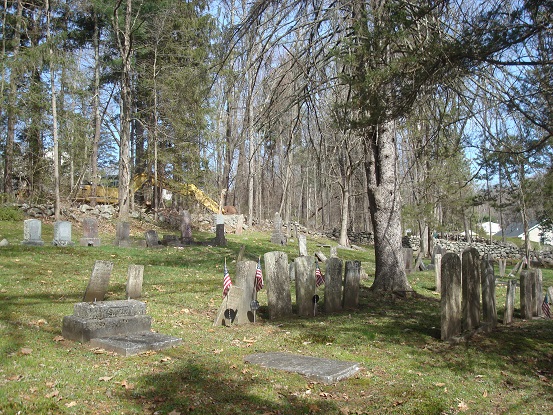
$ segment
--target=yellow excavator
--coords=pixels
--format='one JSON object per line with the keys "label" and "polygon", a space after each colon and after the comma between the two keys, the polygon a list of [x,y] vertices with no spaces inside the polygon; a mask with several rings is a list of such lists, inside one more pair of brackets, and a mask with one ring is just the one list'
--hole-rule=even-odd
{"label": "yellow excavator", "polygon": [[[214,213],[219,213],[219,205],[196,186],[194,184],[180,183],[173,180],[162,179],[164,180],[158,180],[158,186],[162,187],[172,192],[180,194],[186,197],[193,198]],[[96,202],[100,204],[118,204],[118,188],[98,185],[96,191]],[[147,173],[141,173],[133,177],[130,183],[130,188],[133,194],[141,188],[144,184],[148,183],[153,184],[153,180]],[[92,199],[92,185],[87,184],[81,186],[76,196],[75,200],[81,202],[90,202]]]}

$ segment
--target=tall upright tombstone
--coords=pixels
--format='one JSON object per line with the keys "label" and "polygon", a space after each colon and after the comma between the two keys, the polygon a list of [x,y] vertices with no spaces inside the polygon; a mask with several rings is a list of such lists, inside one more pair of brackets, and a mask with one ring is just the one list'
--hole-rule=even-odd
{"label": "tall upright tombstone", "polygon": [[538,268],[533,270],[535,274],[535,292],[534,296],[535,296],[534,311],[533,315],[540,318],[543,314],[542,306],[543,298],[543,279],[542,270]]}
{"label": "tall upright tombstone", "polygon": [[531,271],[533,270],[525,269],[520,272],[520,304],[521,318],[526,319],[532,319],[534,310],[535,278],[535,274]]}
{"label": "tall upright tombstone", "polygon": [[442,258],[441,273],[442,277],[441,286],[441,298],[440,302],[441,308],[441,340],[448,340],[461,334],[462,328],[461,288],[462,280],[461,276],[462,272],[462,267],[461,260],[457,254],[451,253],[446,253]]}
{"label": "tall upright tombstone", "polygon": [[480,266],[481,274],[482,298],[483,321],[487,326],[489,328],[495,328],[497,325],[497,316],[495,294],[495,278],[493,264],[487,259],[483,259]]}
{"label": "tall upright tombstone", "polygon": [[298,236],[298,244],[299,256],[306,256],[308,255],[307,246],[307,239],[305,235],[301,234],[299,235]]}
{"label": "tall upright tombstone", "polygon": [[437,252],[434,256],[435,279],[435,291],[439,293],[441,293],[441,268],[442,254]]}
{"label": "tall upright tombstone", "polygon": [[113,267],[113,263],[109,261],[96,260],[94,266],[91,277],[82,300],[84,302],[92,302],[103,301],[107,292],[109,281]]}
{"label": "tall upright tombstone", "polygon": [[481,298],[480,264],[479,253],[475,248],[470,248],[462,252],[462,299],[463,321],[462,328],[466,331],[471,331],[476,329],[480,326]]}
{"label": "tall upright tombstone", "polygon": [[224,215],[220,214],[216,214],[218,215],[215,215],[216,225],[216,235],[213,241],[214,245],[219,246],[226,246],[227,242],[225,236],[225,222]]}
{"label": "tall upright tombstone", "polygon": [[338,312],[342,310],[342,298],[343,276],[343,263],[341,259],[337,258],[329,258],[326,262],[325,284],[324,289],[325,296],[324,303],[324,309],[326,313]]}
{"label": "tall upright tombstone", "polygon": [[403,250],[404,260],[406,273],[411,273],[413,269],[413,249],[411,248],[403,248]]}
{"label": "tall upright tombstone", "polygon": [[345,261],[345,277],[344,281],[343,302],[343,309],[354,309],[358,308],[359,304],[359,291],[360,287],[361,265],[361,261]]}
{"label": "tall upright tombstone", "polygon": [[128,268],[126,290],[126,295],[127,299],[134,299],[141,298],[143,280],[144,266],[142,265],[130,264]]}
{"label": "tall upright tombstone", "polygon": [[236,263],[236,272],[234,284],[242,289],[242,293],[241,300],[238,306],[234,322],[236,324],[246,324],[254,321],[253,312],[251,309],[252,302],[256,299],[255,283],[255,276],[257,265],[256,261],[240,261]]}
{"label": "tall upright tombstone", "polygon": [[21,243],[22,245],[37,246],[43,246],[44,242],[41,237],[41,226],[42,224],[40,220],[36,219],[28,219],[24,221],[24,239]]}
{"label": "tall upright tombstone", "polygon": [[301,256],[294,259],[295,271],[296,302],[297,312],[299,316],[313,316],[315,312],[313,299],[316,292],[316,282],[315,275],[316,267],[315,258],[310,256]]}
{"label": "tall upright tombstone", "polygon": [[273,232],[271,236],[271,242],[275,244],[281,245],[285,245],[287,244],[285,235],[282,232],[282,219],[279,213],[277,211],[274,216],[274,228]]}
{"label": "tall upright tombstone", "polygon": [[121,247],[131,247],[130,234],[130,223],[123,221],[118,221],[116,225],[116,232],[115,245]]}
{"label": "tall upright tombstone", "polygon": [[274,319],[282,317],[286,317],[292,315],[292,309],[290,285],[288,258],[286,253],[278,251],[264,253],[265,279],[267,291],[269,319]]}
{"label": "tall upright tombstone", "polygon": [[80,241],[80,246],[100,246],[100,240],[98,236],[98,222],[96,218],[88,217],[83,219],[82,223],[83,231],[83,235]]}
{"label": "tall upright tombstone", "polygon": [[503,320],[503,324],[510,324],[513,322],[514,310],[514,306],[516,295],[516,289],[517,281],[513,279],[508,281],[506,296],[505,309]]}
{"label": "tall upright tombstone", "polygon": [[54,238],[52,242],[53,246],[70,246],[75,244],[72,241],[71,222],[65,221],[56,221],[54,224]]}
{"label": "tall upright tombstone", "polygon": [[243,233],[244,221],[245,221],[243,213],[236,216],[236,224],[235,233],[236,235],[240,235]]}
{"label": "tall upright tombstone", "polygon": [[185,244],[191,244],[193,240],[192,231],[192,219],[190,214],[188,210],[183,210],[181,217],[180,231],[181,233],[181,242]]}

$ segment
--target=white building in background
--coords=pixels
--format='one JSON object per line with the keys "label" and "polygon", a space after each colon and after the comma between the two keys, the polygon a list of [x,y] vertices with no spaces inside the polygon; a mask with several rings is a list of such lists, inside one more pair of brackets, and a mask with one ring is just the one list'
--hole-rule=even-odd
{"label": "white building in background", "polygon": [[489,222],[484,222],[480,224],[481,227],[488,236],[490,235],[494,235],[501,232],[501,228],[500,224],[493,222],[487,221]]}
{"label": "white building in background", "polygon": [[[528,226],[529,226],[529,241],[539,243],[545,245],[553,245],[553,232],[544,230],[540,223],[536,221],[531,221]],[[513,223],[506,228],[504,232],[506,237],[516,237],[525,241],[524,228],[522,223]],[[501,230],[494,235],[501,237]]]}

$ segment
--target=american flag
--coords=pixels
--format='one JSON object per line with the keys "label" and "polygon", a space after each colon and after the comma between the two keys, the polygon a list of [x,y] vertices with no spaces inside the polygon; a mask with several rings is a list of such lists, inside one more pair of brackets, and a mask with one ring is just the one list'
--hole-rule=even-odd
{"label": "american flag", "polygon": [[231,279],[226,265],[225,263],[224,270],[223,289],[223,298],[227,295],[229,290],[232,285]]}
{"label": "american flag", "polygon": [[542,310],[544,314],[547,318],[551,318],[550,306],[548,300],[548,295],[546,294],[542,303]]}
{"label": "american flag", "polygon": [[259,258],[257,265],[255,276],[255,286],[256,292],[260,291],[263,287],[263,279],[260,260]]}
{"label": "american flag", "polygon": [[324,276],[323,276],[319,267],[318,263],[317,261],[315,274],[316,278],[316,286],[318,287],[324,284],[325,283]]}

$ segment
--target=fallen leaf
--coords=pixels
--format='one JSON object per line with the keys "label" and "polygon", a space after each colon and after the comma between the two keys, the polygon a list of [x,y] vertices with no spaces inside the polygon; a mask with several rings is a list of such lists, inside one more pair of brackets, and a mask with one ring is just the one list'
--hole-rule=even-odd
{"label": "fallen leaf", "polygon": [[213,353],[215,354],[219,354],[224,351],[223,350],[223,349],[216,349],[218,350],[214,350]]}
{"label": "fallen leaf", "polygon": [[258,340],[252,339],[247,339],[245,336],[243,340],[243,341],[247,343],[254,343]]}
{"label": "fallen leaf", "polygon": [[74,401],[72,401],[65,404],[65,406],[69,408],[76,406],[78,404]]}
{"label": "fallen leaf", "polygon": [[45,386],[49,388],[53,388],[56,384],[58,382],[54,382],[50,381],[51,382],[47,382],[46,381]]}
{"label": "fallen leaf", "polygon": [[124,380],[120,383],[122,387],[123,387],[127,390],[131,390],[135,387],[126,380]]}
{"label": "fallen leaf", "polygon": [[59,395],[59,391],[57,390],[53,390],[53,391],[45,395],[46,398],[50,398],[57,397]]}
{"label": "fallen leaf", "polygon": [[180,415],[181,413],[175,410],[171,411],[168,415]]}
{"label": "fallen leaf", "polygon": [[458,407],[460,411],[464,412],[468,410],[469,409],[467,404],[465,402],[461,401],[460,403],[459,401]]}
{"label": "fallen leaf", "polygon": [[20,381],[24,376],[20,374],[16,374],[18,375],[14,375],[7,378],[8,381]]}
{"label": "fallen leaf", "polygon": [[28,348],[22,348],[20,351],[21,354],[24,355],[28,355],[32,354],[33,350],[34,349]]}
{"label": "fallen leaf", "polygon": [[99,381],[103,381],[106,382],[112,379],[114,377],[110,376],[103,376],[105,377],[101,377],[100,376]]}
{"label": "fallen leaf", "polygon": [[56,336],[53,339],[54,342],[60,342],[64,340],[64,337],[60,335]]}
{"label": "fallen leaf", "polygon": [[482,396],[485,398],[488,396],[488,392],[486,390],[484,391]]}
{"label": "fallen leaf", "polygon": [[438,387],[444,387],[445,385],[445,383],[435,383],[435,386]]}

